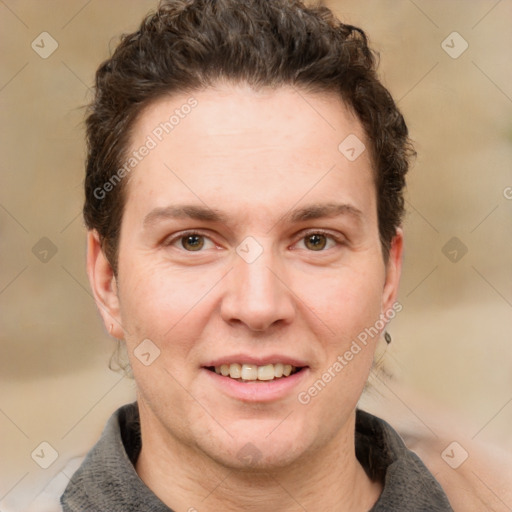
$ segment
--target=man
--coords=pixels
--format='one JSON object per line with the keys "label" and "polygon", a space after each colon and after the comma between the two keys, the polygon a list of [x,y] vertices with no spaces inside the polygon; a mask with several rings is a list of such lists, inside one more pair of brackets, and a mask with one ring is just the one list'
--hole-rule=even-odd
{"label": "man", "polygon": [[110,335],[125,341],[137,387],[137,402],[114,413],[101,438],[71,480],[61,499],[64,511],[186,511],[251,510],[452,511],[442,487],[387,423],[356,409],[387,322],[401,306],[396,301],[402,259],[402,191],[411,151],[403,118],[376,75],[374,57],[361,30],[338,22],[327,8],[308,8],[295,0],[175,0],[162,3],[136,33],[126,36],[111,58],[97,70],[96,96],[87,119],[88,153],[84,215],[89,230],[88,273],[99,309]]}

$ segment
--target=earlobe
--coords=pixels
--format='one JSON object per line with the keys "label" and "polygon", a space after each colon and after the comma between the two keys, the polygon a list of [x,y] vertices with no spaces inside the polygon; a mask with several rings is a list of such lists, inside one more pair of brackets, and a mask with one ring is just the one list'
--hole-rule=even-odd
{"label": "earlobe", "polygon": [[122,339],[124,335],[121,323],[117,283],[113,270],[102,249],[97,231],[92,230],[88,232],[87,241],[87,273],[97,306],[102,317],[106,328],[110,335],[118,339]]}
{"label": "earlobe", "polygon": [[386,278],[383,292],[382,309],[383,312],[387,311],[391,308],[397,297],[401,273],[403,250],[403,231],[401,228],[397,228],[396,233],[391,242],[388,260],[386,266]]}

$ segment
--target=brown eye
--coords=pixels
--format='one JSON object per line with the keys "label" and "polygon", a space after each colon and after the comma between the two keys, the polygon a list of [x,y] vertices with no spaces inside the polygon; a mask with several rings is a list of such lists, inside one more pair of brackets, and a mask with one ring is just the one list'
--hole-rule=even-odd
{"label": "brown eye", "polygon": [[195,235],[188,235],[181,238],[181,244],[184,249],[188,251],[197,251],[203,248],[204,244],[204,238],[202,235],[198,235],[194,234]]}
{"label": "brown eye", "polygon": [[319,233],[315,233],[306,236],[304,240],[305,246],[309,249],[315,251],[321,251],[326,247],[327,243],[327,237],[324,235]]}

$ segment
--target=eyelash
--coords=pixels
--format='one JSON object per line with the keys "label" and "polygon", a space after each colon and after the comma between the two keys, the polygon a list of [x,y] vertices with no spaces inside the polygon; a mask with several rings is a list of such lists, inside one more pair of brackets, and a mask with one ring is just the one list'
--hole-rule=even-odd
{"label": "eyelash", "polygon": [[[345,238],[340,235],[336,235],[330,232],[320,229],[313,229],[303,233],[300,239],[301,241],[309,236],[317,234],[322,235],[329,239],[333,240],[338,246],[345,244]],[[309,251],[312,252],[325,252],[325,249],[320,251]]]}
{"label": "eyelash", "polygon": [[[190,231],[186,231],[173,236],[165,240],[164,245],[166,246],[170,246],[177,242],[178,242],[187,237],[194,236],[201,236],[213,242],[209,236],[201,231],[192,230]],[[193,251],[186,251],[189,252],[195,252]],[[186,249],[181,248],[184,250]],[[197,251],[200,252],[202,251]]]}
{"label": "eyelash", "polygon": [[[345,238],[342,236],[333,234],[333,233],[320,229],[313,229],[303,233],[298,241],[302,241],[309,236],[317,234],[318,235],[322,235],[329,239],[334,241],[338,246],[345,244]],[[165,241],[164,246],[170,246],[179,241],[187,237],[192,236],[201,236],[209,240],[215,244],[208,235],[200,231],[193,230],[180,233]],[[308,251],[311,252],[325,252],[325,249],[318,251]],[[181,247],[181,249],[186,252],[194,252],[196,251],[187,251]],[[201,250],[196,252],[203,252]]]}

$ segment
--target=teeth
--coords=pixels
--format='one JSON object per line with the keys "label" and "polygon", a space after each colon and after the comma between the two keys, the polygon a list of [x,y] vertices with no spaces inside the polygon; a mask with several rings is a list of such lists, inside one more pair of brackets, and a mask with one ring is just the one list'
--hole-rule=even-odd
{"label": "teeth", "polygon": [[244,380],[256,380],[258,376],[258,368],[256,365],[248,364],[243,364],[241,370],[241,378]]}
{"label": "teeth", "polygon": [[257,372],[257,376],[258,380],[270,380],[274,379],[275,373],[273,364],[269,364],[267,365],[258,367]]}
{"label": "teeth", "polygon": [[239,363],[234,363],[230,365],[230,369],[229,374],[231,378],[241,378],[242,374],[242,367]]}
{"label": "teeth", "polygon": [[271,380],[289,376],[297,370],[297,368],[289,364],[285,364],[279,363],[260,366],[253,364],[242,364],[234,363],[229,365],[225,364],[215,367],[215,373],[224,376],[228,376],[234,379],[240,379],[243,381],[253,381],[257,380],[262,381],[269,381]]}

